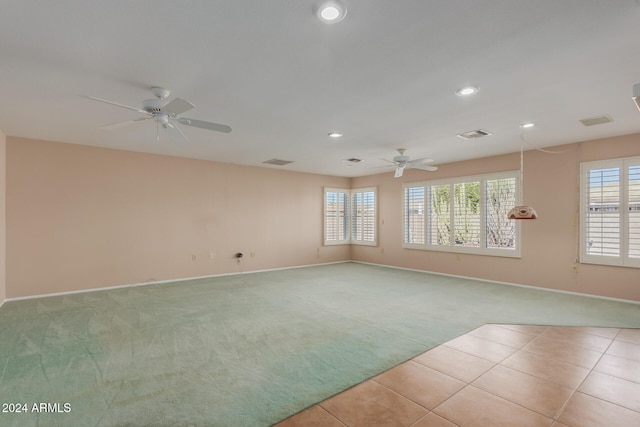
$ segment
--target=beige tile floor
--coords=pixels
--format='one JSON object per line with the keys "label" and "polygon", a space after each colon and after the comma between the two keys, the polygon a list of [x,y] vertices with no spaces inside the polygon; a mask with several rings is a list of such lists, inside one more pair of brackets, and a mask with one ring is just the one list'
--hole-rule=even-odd
{"label": "beige tile floor", "polygon": [[555,427],[640,426],[640,329],[594,328],[488,324],[435,348],[278,423],[276,427],[313,426],[332,427],[380,426],[447,427],[501,427],[551,426]]}

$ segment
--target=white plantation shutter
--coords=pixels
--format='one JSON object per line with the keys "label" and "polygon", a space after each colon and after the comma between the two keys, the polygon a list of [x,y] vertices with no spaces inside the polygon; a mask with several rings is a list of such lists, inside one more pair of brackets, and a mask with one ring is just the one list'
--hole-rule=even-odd
{"label": "white plantation shutter", "polygon": [[506,177],[508,178],[490,179],[485,182],[485,201],[486,247],[498,249],[515,249],[517,238],[517,221],[509,220],[507,217],[510,209],[518,204],[516,194],[516,177]]}
{"label": "white plantation shutter", "polygon": [[417,187],[408,187],[404,188],[404,243],[409,244],[425,244],[425,188],[421,186]]}
{"label": "white plantation shutter", "polygon": [[338,189],[325,189],[325,213],[324,211],[325,225],[324,229],[325,231],[325,245],[345,243],[348,239],[348,215],[349,207],[348,190]]}
{"label": "white plantation shutter", "polygon": [[628,228],[629,232],[628,245],[628,254],[629,258],[640,259],[640,165],[635,165],[628,168],[628,188],[627,197],[628,201],[627,205],[628,215]]}
{"label": "white plantation shutter", "polygon": [[602,161],[581,163],[581,262],[591,263],[640,267],[640,157]]}
{"label": "white plantation shutter", "polygon": [[480,182],[469,182],[465,183],[458,183],[454,185],[453,210],[454,220],[453,218],[454,228],[454,244],[458,246],[475,247],[480,247],[480,211],[479,207],[480,193],[479,195]]}
{"label": "white plantation shutter", "polygon": [[435,185],[427,187],[428,197],[428,215],[427,219],[428,227],[428,244],[433,245],[442,245],[446,246],[450,245],[451,237],[451,185],[448,184],[444,185]]}
{"label": "white plantation shutter", "polygon": [[519,256],[519,222],[507,220],[507,213],[516,203],[517,171],[414,183],[404,184],[403,226],[404,232],[403,247],[407,248],[472,253],[503,256]]}
{"label": "white plantation shutter", "polygon": [[324,245],[349,244],[376,245],[377,240],[377,201],[375,188],[370,188],[353,190],[345,189],[325,188],[324,193]]}
{"label": "white plantation shutter", "polygon": [[620,206],[620,178],[621,172],[619,168],[590,169],[587,179],[588,185],[588,202],[585,213],[586,241],[586,254],[591,255],[620,257],[620,221],[621,217]]}
{"label": "white plantation shutter", "polygon": [[352,205],[353,209],[352,218],[352,230],[351,239],[352,243],[363,244],[376,244],[376,213],[377,209],[376,202],[376,193],[375,189],[360,189],[358,190],[352,190]]}

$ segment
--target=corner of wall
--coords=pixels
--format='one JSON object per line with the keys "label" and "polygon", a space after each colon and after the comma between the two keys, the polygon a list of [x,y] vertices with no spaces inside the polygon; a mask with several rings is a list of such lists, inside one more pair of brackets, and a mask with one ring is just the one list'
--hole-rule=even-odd
{"label": "corner of wall", "polygon": [[6,299],[6,136],[0,129],[0,308]]}

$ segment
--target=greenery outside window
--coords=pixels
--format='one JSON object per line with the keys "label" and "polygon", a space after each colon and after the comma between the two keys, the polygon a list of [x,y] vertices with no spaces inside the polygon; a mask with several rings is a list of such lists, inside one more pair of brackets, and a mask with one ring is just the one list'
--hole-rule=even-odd
{"label": "greenery outside window", "polygon": [[516,257],[520,256],[519,222],[507,220],[507,213],[515,205],[518,198],[518,171],[404,184],[403,248],[433,250]]}

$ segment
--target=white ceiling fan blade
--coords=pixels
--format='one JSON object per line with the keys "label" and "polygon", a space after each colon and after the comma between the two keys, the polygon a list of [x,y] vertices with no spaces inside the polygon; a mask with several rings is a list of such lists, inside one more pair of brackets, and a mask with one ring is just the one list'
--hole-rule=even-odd
{"label": "white ceiling fan blade", "polygon": [[123,127],[137,122],[149,120],[152,118],[150,117],[144,117],[146,118],[141,118],[133,120],[128,120],[110,124],[100,127],[100,129],[105,130],[111,130]]}
{"label": "white ceiling fan blade", "polygon": [[438,170],[438,167],[434,166],[425,165],[413,164],[412,163],[411,168],[428,171],[434,171]]}
{"label": "white ceiling fan blade", "polygon": [[433,159],[425,158],[420,158],[418,159],[412,160],[407,163],[411,164],[426,163],[430,163],[434,161]]}
{"label": "white ceiling fan blade", "polygon": [[402,176],[404,171],[405,166],[398,166],[395,171],[394,178],[397,178]]}
{"label": "white ceiling fan blade", "polygon": [[89,96],[87,98],[97,101],[117,106],[131,110],[138,112],[143,114],[150,115],[149,113],[139,108],[129,106],[111,101],[95,97]]}
{"label": "white ceiling fan blade", "polygon": [[177,130],[182,137],[183,137],[185,141],[189,143],[191,142],[187,136],[184,133],[180,127],[176,124],[177,125],[173,125],[173,128]]}
{"label": "white ceiling fan blade", "polygon": [[185,112],[195,108],[195,106],[189,102],[179,98],[175,98],[162,108],[162,111],[174,117]]}
{"label": "white ceiling fan blade", "polygon": [[181,124],[188,126],[191,126],[211,130],[227,133],[231,132],[231,127],[224,125],[210,122],[192,119],[186,118],[177,118],[176,120]]}

